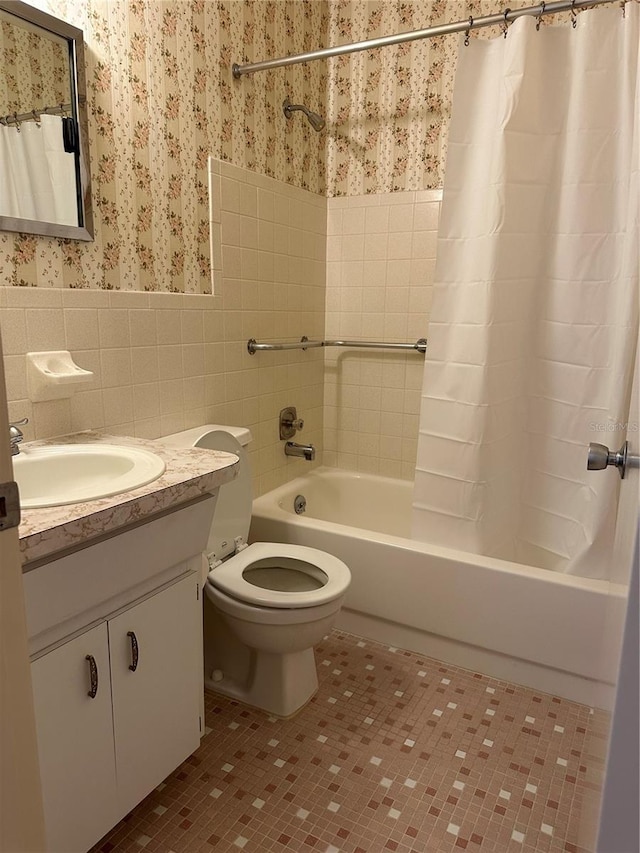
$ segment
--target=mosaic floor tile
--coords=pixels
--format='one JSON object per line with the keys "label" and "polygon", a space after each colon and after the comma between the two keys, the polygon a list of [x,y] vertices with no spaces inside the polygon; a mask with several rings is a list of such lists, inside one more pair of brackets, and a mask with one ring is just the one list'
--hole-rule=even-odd
{"label": "mosaic floor tile", "polygon": [[316,650],[320,689],[311,702],[291,720],[281,720],[209,692],[206,696],[207,733],[197,751],[94,847],[94,853],[239,853],[388,853],[459,853],[592,853],[594,845],[610,715],[569,701],[334,630]]}

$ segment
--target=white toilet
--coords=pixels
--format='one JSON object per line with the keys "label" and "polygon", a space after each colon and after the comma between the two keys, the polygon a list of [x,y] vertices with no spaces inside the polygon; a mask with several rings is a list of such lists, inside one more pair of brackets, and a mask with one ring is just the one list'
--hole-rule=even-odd
{"label": "white toilet", "polygon": [[210,689],[282,717],[288,717],[305,705],[317,690],[318,684],[313,648],[331,628],[342,605],[351,577],[348,567],[334,556],[316,549],[293,545],[261,542],[247,545],[252,505],[251,475],[245,446],[252,438],[248,429],[215,425],[204,426],[160,438],[164,444],[225,451],[237,454],[240,460],[237,479],[220,487],[208,544],[209,572],[205,586],[204,643],[205,683]]}

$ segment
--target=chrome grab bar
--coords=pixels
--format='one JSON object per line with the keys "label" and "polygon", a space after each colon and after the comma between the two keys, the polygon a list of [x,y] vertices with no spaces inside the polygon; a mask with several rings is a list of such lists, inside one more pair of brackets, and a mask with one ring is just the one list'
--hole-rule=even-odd
{"label": "chrome grab bar", "polygon": [[252,355],[259,351],[277,351],[299,349],[305,350],[309,348],[328,347],[342,347],[386,349],[412,351],[425,354],[427,346],[427,338],[421,338],[414,343],[396,343],[338,340],[331,340],[313,341],[303,336],[299,342],[261,343],[252,338],[247,342],[247,350]]}
{"label": "chrome grab bar", "polygon": [[247,350],[252,355],[259,351],[275,351],[301,349],[305,350],[309,348],[315,348],[324,346],[324,341],[309,341],[305,336],[298,342],[266,343],[258,343],[255,339],[251,338],[247,343]]}

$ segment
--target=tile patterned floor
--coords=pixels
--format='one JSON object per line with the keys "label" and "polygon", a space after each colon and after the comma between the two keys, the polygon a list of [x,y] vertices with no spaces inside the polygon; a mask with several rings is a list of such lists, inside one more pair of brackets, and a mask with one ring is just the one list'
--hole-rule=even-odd
{"label": "tile patterned floor", "polygon": [[280,720],[210,693],[206,696],[208,733],[197,751],[93,849],[98,853],[157,851],[161,853],[272,853],[289,850],[298,853],[457,853],[461,850],[485,853],[584,853],[593,849],[609,720],[607,713],[403,651],[335,631],[315,650],[321,687],[311,703],[291,720]]}

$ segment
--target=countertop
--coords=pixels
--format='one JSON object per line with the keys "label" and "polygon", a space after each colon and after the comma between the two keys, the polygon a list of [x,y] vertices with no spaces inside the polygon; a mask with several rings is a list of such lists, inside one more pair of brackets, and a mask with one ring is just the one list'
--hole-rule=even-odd
{"label": "countertop", "polygon": [[140,522],[157,514],[216,491],[219,486],[234,479],[237,474],[238,458],[234,454],[218,451],[174,447],[162,444],[160,439],[153,441],[89,431],[57,437],[50,440],[25,443],[24,448],[62,444],[103,443],[141,447],[154,453],[165,461],[165,471],[157,480],[136,489],[100,499],[54,507],[22,510],[19,530],[21,554],[24,564],[40,561],[59,552],[66,552],[104,535]]}

